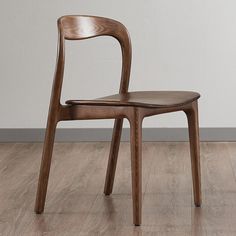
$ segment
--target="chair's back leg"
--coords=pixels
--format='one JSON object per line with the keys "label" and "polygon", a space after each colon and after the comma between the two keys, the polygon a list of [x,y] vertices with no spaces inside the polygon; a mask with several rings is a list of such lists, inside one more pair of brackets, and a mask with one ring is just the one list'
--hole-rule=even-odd
{"label": "chair's back leg", "polygon": [[104,190],[104,194],[106,195],[110,195],[112,193],[114,181],[115,174],[117,161],[119,149],[123,123],[123,118],[120,118],[115,120],[114,125],[112,138],[110,150],[108,163],[106,175]]}
{"label": "chair's back leg", "polygon": [[56,128],[57,123],[53,121],[50,119],[48,119],[48,123],[47,125],[44,143],[42,158],[41,163],[40,172],[39,176],[37,193],[36,197],[35,208],[35,212],[39,214],[43,212],[44,210],[46,195],[48,183],[52,154],[53,150],[54,140]]}
{"label": "chair's back leg", "polygon": [[198,105],[197,101],[196,101],[192,103],[192,108],[188,110],[185,111],[188,120],[189,132],[190,145],[191,161],[192,170],[193,186],[194,198],[194,202],[197,207],[201,206],[201,180],[200,159],[200,154],[199,133],[198,112]]}
{"label": "chair's back leg", "polygon": [[141,225],[142,209],[142,119],[143,119],[140,115],[138,109],[135,108],[133,117],[130,120],[130,129],[131,127],[130,133],[131,155],[131,161],[132,183],[132,188],[133,208],[133,221],[134,225],[138,226]]}

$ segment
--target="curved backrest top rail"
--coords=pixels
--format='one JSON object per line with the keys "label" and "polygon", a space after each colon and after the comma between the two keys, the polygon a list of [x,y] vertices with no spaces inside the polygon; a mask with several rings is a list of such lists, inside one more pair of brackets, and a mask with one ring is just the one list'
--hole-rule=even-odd
{"label": "curved backrest top rail", "polygon": [[66,15],[68,16],[63,16],[58,19],[58,26],[60,31],[65,39],[70,40],[77,40],[86,39],[98,36],[107,35],[115,37],[119,39],[121,37],[128,36],[129,39],[129,37],[128,32],[124,25],[117,21],[112,19],[101,17],[96,16],[78,15]]}

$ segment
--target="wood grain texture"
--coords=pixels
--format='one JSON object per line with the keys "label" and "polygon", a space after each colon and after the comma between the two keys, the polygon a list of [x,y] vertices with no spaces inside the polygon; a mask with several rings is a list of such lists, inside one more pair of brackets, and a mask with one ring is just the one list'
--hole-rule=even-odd
{"label": "wood grain texture", "polygon": [[[58,52],[57,63],[51,95],[46,132],[45,137],[36,198],[35,205],[35,212],[41,214],[44,210],[50,169],[53,151],[54,139],[57,123],[60,121],[73,120],[98,119],[115,119],[114,131],[111,146],[108,164],[104,193],[108,195],[112,192],[119,147],[123,118],[128,119],[131,129],[131,158],[132,180],[133,216],[133,223],[137,226],[141,224],[142,192],[142,122],[145,117],[169,112],[184,111],[187,115],[189,123],[192,165],[195,206],[200,206],[201,202],[200,167],[200,153],[199,149],[197,101],[200,96],[198,93],[187,91],[151,91],[128,92],[131,66],[131,43],[128,31],[123,24],[117,21],[107,18],[92,16],[83,16],[70,15],[58,18],[58,31],[59,35],[58,44]],[[119,93],[114,95],[94,100],[84,101],[70,100],[64,105],[60,103],[63,80],[65,57],[65,40],[80,40],[97,37],[100,36],[111,36],[118,40],[121,48],[122,56],[122,64],[121,79]]]}
{"label": "wood grain texture", "polygon": [[232,236],[236,234],[236,180],[235,176],[236,170],[235,163],[236,143],[201,143],[203,204],[201,208],[194,208],[192,200],[191,165],[189,157],[189,144],[184,142],[162,143],[148,142],[143,144],[142,152],[143,158],[143,219],[141,227],[132,227],[132,206],[130,156],[130,143],[121,143],[115,184],[113,194],[108,197],[103,195],[102,188],[110,145],[107,141],[99,143],[55,143],[47,200],[47,206],[44,214],[35,215],[33,211],[34,201],[37,184],[38,167],[42,150],[42,144],[0,144],[0,235],[6,236],[25,235],[35,236],[42,235],[59,236],[108,235],[162,235],[187,235],[197,236],[202,235],[213,236],[217,235]]}
{"label": "wood grain texture", "polygon": [[93,100],[70,100],[66,101],[66,104],[75,105],[103,105],[124,106],[145,107],[156,108],[171,107],[176,106],[180,106],[188,104],[198,99],[200,96],[197,92],[183,91],[136,91],[134,92],[130,92],[108,96],[102,98],[98,98]]}

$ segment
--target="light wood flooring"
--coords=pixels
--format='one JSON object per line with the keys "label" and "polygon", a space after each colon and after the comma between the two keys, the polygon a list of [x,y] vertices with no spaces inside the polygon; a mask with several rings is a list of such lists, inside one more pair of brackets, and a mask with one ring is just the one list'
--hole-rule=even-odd
{"label": "light wood flooring", "polygon": [[133,227],[132,222],[130,156],[130,148],[129,143],[121,143],[113,194],[108,197],[103,195],[104,180],[109,150],[109,142],[101,142],[97,143],[56,143],[55,145],[46,204],[45,213],[41,215],[36,215],[33,210],[42,148],[42,144],[37,143],[23,144],[0,144],[0,236],[10,235],[25,236],[44,235],[48,236],[85,235],[89,236],[98,235],[114,236],[119,235],[182,236],[191,235],[198,236],[203,235],[224,236],[236,236],[236,143],[201,143],[202,175],[203,203],[202,208],[195,208],[193,203],[189,148],[188,143],[183,142],[175,143],[147,142],[143,144],[143,222],[141,227]]}

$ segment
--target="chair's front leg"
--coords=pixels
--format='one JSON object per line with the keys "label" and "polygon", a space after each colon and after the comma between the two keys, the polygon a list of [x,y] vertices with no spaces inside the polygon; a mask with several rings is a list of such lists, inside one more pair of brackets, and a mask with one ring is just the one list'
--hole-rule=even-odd
{"label": "chair's front leg", "polygon": [[133,114],[129,120],[130,122],[130,132],[131,154],[131,161],[132,183],[132,188],[133,208],[133,221],[134,225],[138,226],[141,224],[142,204],[142,122],[143,118],[137,108],[134,108],[134,110]]}
{"label": "chair's front leg", "polygon": [[118,154],[119,150],[120,142],[122,131],[123,122],[123,118],[120,118],[115,120],[114,125],[112,138],[110,150],[108,163],[106,175],[104,190],[104,194],[106,195],[110,195],[112,193],[114,181],[115,174],[117,162]]}
{"label": "chair's front leg", "polygon": [[41,163],[40,172],[39,176],[37,193],[36,198],[35,207],[35,211],[37,214],[41,214],[44,210],[46,196],[48,183],[52,154],[53,150],[54,140],[57,122],[52,119],[49,118],[48,121],[45,136],[43,151]]}
{"label": "chair's front leg", "polygon": [[197,101],[196,101],[192,103],[192,107],[190,109],[186,110],[185,111],[188,120],[189,132],[190,146],[191,158],[192,174],[193,182],[194,202],[197,207],[201,206],[201,180],[200,159],[200,152],[199,133],[198,112],[198,105]]}

